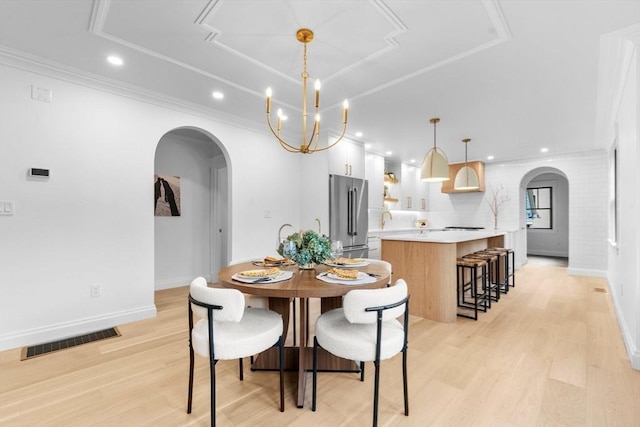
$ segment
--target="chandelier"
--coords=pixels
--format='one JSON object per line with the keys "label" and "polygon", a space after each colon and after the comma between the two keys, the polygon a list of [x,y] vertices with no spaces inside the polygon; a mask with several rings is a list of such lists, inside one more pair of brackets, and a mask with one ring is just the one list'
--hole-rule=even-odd
{"label": "chandelier", "polygon": [[307,71],[307,44],[313,40],[314,35],[311,30],[304,28],[296,31],[296,39],[304,44],[303,59],[302,86],[303,94],[302,98],[303,102],[302,107],[302,141],[299,146],[291,145],[284,140],[281,134],[283,122],[286,118],[280,108],[277,112],[277,122],[274,130],[271,120],[271,105],[272,91],[270,87],[266,90],[266,107],[267,121],[269,128],[280,144],[287,151],[292,152],[308,154],[329,149],[338,143],[345,135],[347,123],[348,102],[346,99],[343,104],[342,121],[342,131],[339,137],[332,143],[326,146],[318,148],[320,128],[319,100],[320,96],[320,81],[316,79],[315,86],[315,112],[313,120],[313,126],[308,136],[307,84],[309,75]]}

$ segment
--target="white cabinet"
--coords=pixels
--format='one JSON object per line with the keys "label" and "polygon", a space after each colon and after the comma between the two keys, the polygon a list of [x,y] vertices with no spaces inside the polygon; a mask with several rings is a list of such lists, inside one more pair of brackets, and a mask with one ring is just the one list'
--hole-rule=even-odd
{"label": "white cabinet", "polygon": [[401,188],[401,208],[407,210],[413,210],[418,209],[418,201],[416,195],[417,185],[416,174],[417,168],[403,163],[401,166],[401,176],[400,180]]}
{"label": "white cabinet", "polygon": [[368,184],[369,208],[383,208],[384,206],[383,198],[384,190],[384,157],[370,153],[365,154],[365,179],[368,180]]}
{"label": "white cabinet", "polygon": [[362,145],[355,142],[344,139],[329,150],[329,169],[331,174],[350,176],[358,178],[365,178],[365,169],[364,148]]}
{"label": "white cabinet", "polygon": [[429,195],[429,183],[425,182],[420,179],[420,170],[421,169],[417,168],[416,173],[416,202],[415,209],[418,210],[425,211],[428,209],[427,202]]}
{"label": "white cabinet", "polygon": [[427,211],[427,204],[429,188],[428,183],[421,181],[420,176],[420,168],[402,163],[401,170],[401,208],[406,210],[419,211]]}

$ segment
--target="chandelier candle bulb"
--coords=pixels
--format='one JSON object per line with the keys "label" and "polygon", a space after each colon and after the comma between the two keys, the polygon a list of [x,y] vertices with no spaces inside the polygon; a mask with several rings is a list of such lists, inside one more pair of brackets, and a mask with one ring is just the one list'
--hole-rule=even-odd
{"label": "chandelier candle bulb", "polygon": [[316,111],[319,107],[319,100],[321,84],[319,80],[316,80],[315,85],[315,105]]}
{"label": "chandelier candle bulb", "polygon": [[342,120],[343,124],[347,125],[347,115],[348,109],[349,103],[348,105],[348,100],[345,99],[343,103],[343,115]]}
{"label": "chandelier candle bulb", "polygon": [[266,91],[267,100],[266,109],[267,114],[270,114],[271,110],[271,103],[272,91],[271,87],[268,87]]}

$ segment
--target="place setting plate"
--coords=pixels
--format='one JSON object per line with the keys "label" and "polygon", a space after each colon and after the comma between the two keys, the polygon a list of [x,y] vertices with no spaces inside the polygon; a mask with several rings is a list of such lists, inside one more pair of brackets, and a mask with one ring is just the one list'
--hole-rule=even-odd
{"label": "place setting plate", "polygon": [[325,262],[325,264],[332,267],[349,268],[355,268],[368,266],[371,263],[365,259],[359,258],[339,258],[336,260],[329,260]]}
{"label": "place setting plate", "polygon": [[330,272],[326,272],[318,275],[316,278],[327,283],[341,284],[346,285],[356,285],[372,283],[376,282],[377,278],[367,273],[363,272],[358,272],[356,277],[352,278],[342,277]]}
{"label": "place setting plate", "polygon": [[262,260],[257,260],[252,262],[255,266],[264,267],[281,267],[290,266],[295,264],[295,262],[291,260],[273,261],[273,262]]}
{"label": "place setting plate", "polygon": [[254,270],[246,270],[232,275],[232,279],[245,283],[271,283],[289,280],[293,275],[293,271],[288,271],[275,269],[277,271],[271,271],[274,269],[256,269]]}

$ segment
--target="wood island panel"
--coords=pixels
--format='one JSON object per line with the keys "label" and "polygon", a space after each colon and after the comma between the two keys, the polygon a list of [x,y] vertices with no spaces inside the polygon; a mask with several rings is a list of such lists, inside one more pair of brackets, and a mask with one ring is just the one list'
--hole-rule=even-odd
{"label": "wood island panel", "polygon": [[[447,323],[456,322],[456,290],[455,286],[456,276],[455,262],[456,254],[456,243],[438,243],[384,240],[382,244],[382,258],[392,264],[394,279],[404,279],[407,283],[411,297],[409,307],[410,314]],[[440,283],[450,283],[452,286],[434,286],[433,281]]]}
{"label": "wood island panel", "polygon": [[504,246],[504,236],[494,236],[487,238],[474,239],[455,243],[427,242],[411,240],[382,240],[381,255],[382,259],[392,264],[393,274],[394,279],[403,278],[407,283],[411,298],[409,306],[410,314],[445,323],[452,323],[456,321],[457,315],[456,270],[456,258],[493,246]]}

